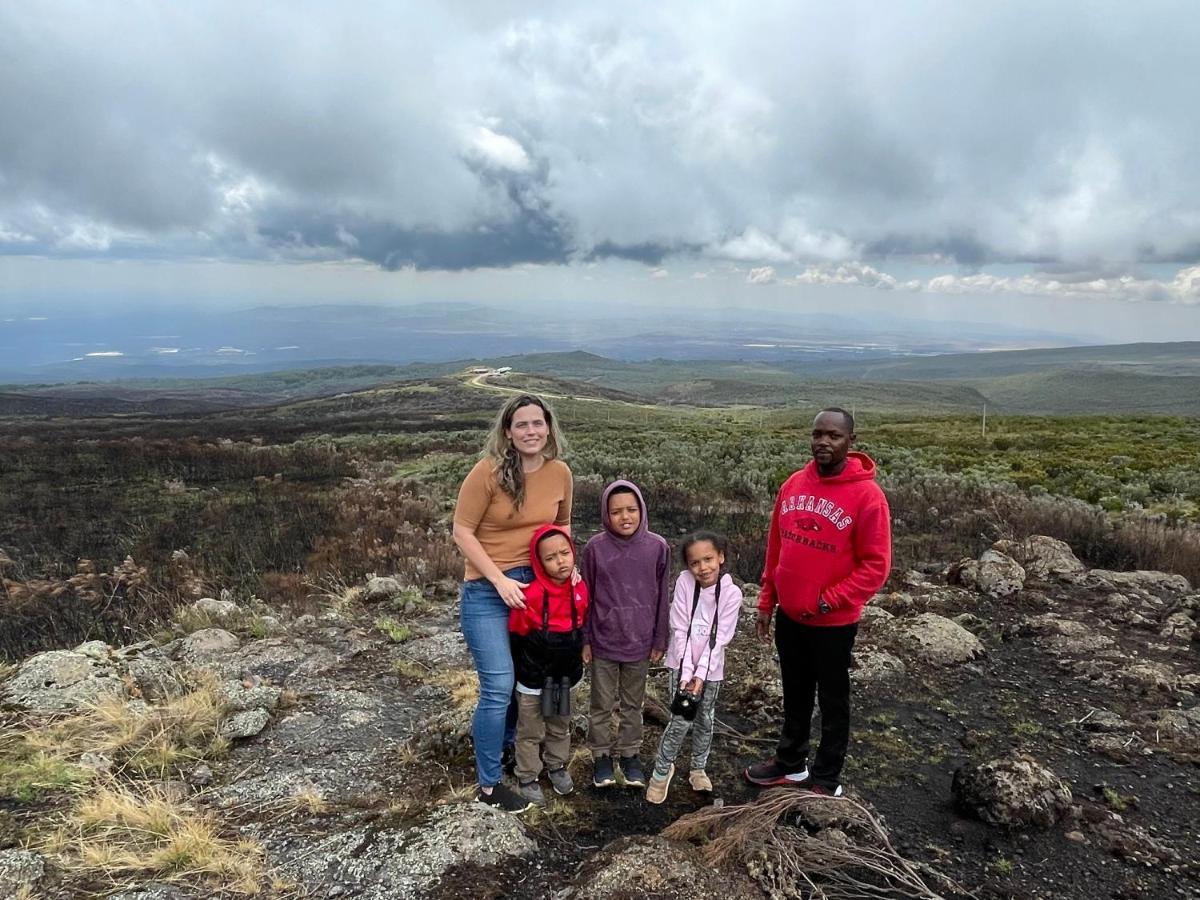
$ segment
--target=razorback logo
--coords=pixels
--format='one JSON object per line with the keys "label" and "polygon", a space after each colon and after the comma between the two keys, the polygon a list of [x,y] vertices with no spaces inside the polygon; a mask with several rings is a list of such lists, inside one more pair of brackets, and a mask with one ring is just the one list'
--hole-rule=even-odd
{"label": "razorback logo", "polygon": [[811,516],[804,516],[796,520],[795,527],[801,531],[820,532],[822,528],[818,520]]}

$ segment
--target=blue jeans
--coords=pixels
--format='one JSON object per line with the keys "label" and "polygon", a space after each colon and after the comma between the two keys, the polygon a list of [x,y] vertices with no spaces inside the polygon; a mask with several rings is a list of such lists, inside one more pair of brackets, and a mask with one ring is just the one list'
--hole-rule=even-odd
{"label": "blue jeans", "polygon": [[[501,759],[503,747],[515,742],[517,707],[514,695],[515,678],[508,628],[509,609],[489,581],[483,578],[465,581],[462,586],[460,609],[460,627],[473,659],[479,680],[479,700],[471,722],[478,781],[481,787],[490,787],[500,783],[502,774]],[[505,576],[524,583],[532,582],[535,573],[528,566],[505,570]]]}

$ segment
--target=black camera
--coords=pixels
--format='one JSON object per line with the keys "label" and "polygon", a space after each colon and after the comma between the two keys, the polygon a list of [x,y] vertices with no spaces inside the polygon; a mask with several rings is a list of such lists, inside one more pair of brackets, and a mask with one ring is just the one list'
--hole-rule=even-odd
{"label": "black camera", "polygon": [[701,701],[701,695],[682,689],[678,689],[674,697],[671,706],[672,714],[677,715],[688,721],[693,721],[699,709]]}

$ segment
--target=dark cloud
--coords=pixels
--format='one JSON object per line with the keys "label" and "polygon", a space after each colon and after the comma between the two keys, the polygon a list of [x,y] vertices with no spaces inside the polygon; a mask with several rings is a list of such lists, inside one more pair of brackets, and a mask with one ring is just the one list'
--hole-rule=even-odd
{"label": "dark cloud", "polygon": [[889,6],[857,2],[811,6],[799,17],[793,4],[766,0],[736,13],[679,2],[597,8],[507,4],[363,10],[213,2],[201,12],[176,4],[148,17],[139,7],[6,4],[0,11],[0,254],[263,258],[365,258],[382,266],[456,269],[618,258],[656,266],[677,253],[779,267],[901,257],[948,259],[969,270],[1000,262],[1060,264],[1070,270],[1128,269],[1140,262],[1195,263],[1200,257],[1200,171],[1193,162],[1200,131],[1190,87],[1200,79],[1195,7],[1112,7],[1102,18],[1070,3],[958,4],[936,0]]}

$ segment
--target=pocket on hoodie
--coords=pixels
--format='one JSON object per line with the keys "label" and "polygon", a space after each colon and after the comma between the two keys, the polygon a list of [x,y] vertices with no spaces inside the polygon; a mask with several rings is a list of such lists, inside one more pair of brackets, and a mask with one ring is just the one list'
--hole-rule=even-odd
{"label": "pocket on hoodie", "polygon": [[775,580],[776,593],[778,602],[785,612],[797,617],[814,614],[818,611],[818,603],[823,584],[808,577],[799,569],[787,567],[781,563],[777,566]]}

